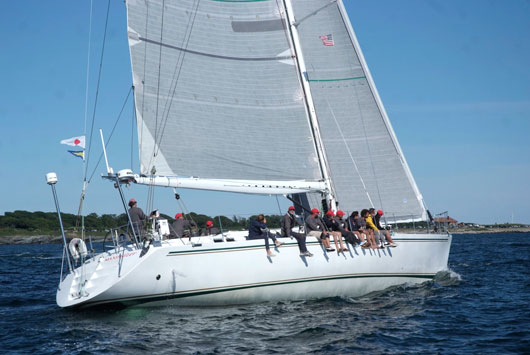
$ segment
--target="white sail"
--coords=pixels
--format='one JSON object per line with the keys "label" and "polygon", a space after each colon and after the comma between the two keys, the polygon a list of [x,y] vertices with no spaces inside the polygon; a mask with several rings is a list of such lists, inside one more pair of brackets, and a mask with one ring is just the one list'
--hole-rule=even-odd
{"label": "white sail", "polygon": [[138,122],[141,173],[150,174],[154,165],[157,174],[168,176],[194,176],[217,179],[294,180],[301,179],[320,180],[321,176],[298,73],[294,63],[284,19],[276,1],[265,1],[127,0],[129,38]]}
{"label": "white sail", "polygon": [[369,72],[341,1],[319,0],[291,0],[307,70],[306,77],[310,83],[312,99],[314,103],[334,189],[341,209],[347,211],[359,210],[368,207],[375,207],[383,209],[389,217],[398,220],[425,219],[425,209],[423,201],[408,167]]}
{"label": "white sail", "polygon": [[[206,179],[272,180],[276,181],[321,180],[329,175],[340,209],[350,212],[368,207],[382,208],[392,220],[425,219],[426,213],[422,197],[411,174],[369,72],[341,1],[331,0],[242,1],[148,0],[127,0],[128,27],[138,123],[141,173],[168,176],[195,176]],[[287,24],[286,10],[296,23],[296,36]],[[317,125],[309,118],[314,105]],[[323,147],[319,161],[316,142]]]}

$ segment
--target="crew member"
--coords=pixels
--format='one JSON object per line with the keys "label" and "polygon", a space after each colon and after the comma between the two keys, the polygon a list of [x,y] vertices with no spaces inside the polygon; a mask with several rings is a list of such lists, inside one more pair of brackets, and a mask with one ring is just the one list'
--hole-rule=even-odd
{"label": "crew member", "polygon": [[252,221],[250,225],[248,239],[265,239],[265,247],[267,254],[267,256],[272,257],[277,256],[270,251],[269,240],[270,237],[273,240],[277,247],[281,246],[283,243],[277,240],[270,232],[266,224],[266,219],[263,214],[259,214],[256,219]]}
{"label": "crew member", "polygon": [[343,244],[341,232],[339,231],[339,227],[337,222],[335,219],[335,213],[331,210],[329,210],[324,218],[324,221],[327,227],[329,232],[333,237],[334,242],[335,246],[337,249],[337,253],[339,253],[343,251],[348,251],[348,249],[344,247],[344,244]]}
{"label": "crew member", "polygon": [[182,238],[184,235],[184,231],[186,227],[194,226],[195,227],[198,225],[193,221],[188,220],[184,219],[184,217],[182,213],[177,213],[175,216],[175,221],[173,222],[170,234],[170,238]]}
{"label": "crew member", "polygon": [[141,240],[143,233],[144,228],[144,224],[147,218],[142,209],[137,206],[137,201],[132,197],[129,201],[129,207],[128,213],[132,223],[134,231],[137,237]]}
{"label": "crew member", "polygon": [[348,243],[352,244],[353,245],[360,244],[359,240],[353,232],[349,230],[349,229],[346,222],[343,218],[345,214],[342,210],[338,210],[335,217],[336,224],[338,228],[338,230]]}
{"label": "crew member", "polygon": [[300,252],[300,256],[309,257],[314,256],[306,249],[306,238],[305,234],[299,233],[292,231],[292,228],[296,226],[301,226],[295,215],[295,206],[290,206],[287,213],[282,217],[281,224],[281,237],[294,237],[297,241]]}
{"label": "crew member", "polygon": [[319,217],[320,210],[313,208],[311,212],[312,214],[307,217],[305,221],[307,233],[307,236],[312,236],[317,238],[325,247],[326,251],[331,252],[336,249],[331,248],[329,239],[329,235],[324,225]]}
{"label": "crew member", "polygon": [[205,235],[215,235],[219,234],[219,230],[215,227],[214,226],[213,221],[209,220],[206,223],[206,228]]}
{"label": "crew member", "polygon": [[397,247],[397,243],[394,242],[391,237],[390,231],[387,229],[382,227],[380,223],[381,218],[384,214],[382,210],[378,210],[376,214],[375,209],[369,211],[371,212],[374,223],[381,233],[384,233],[385,236],[387,241],[385,244],[385,246],[393,247]]}

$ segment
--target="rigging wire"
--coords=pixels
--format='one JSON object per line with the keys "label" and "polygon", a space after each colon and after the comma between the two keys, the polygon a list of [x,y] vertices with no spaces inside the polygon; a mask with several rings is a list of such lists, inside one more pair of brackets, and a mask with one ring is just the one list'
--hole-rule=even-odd
{"label": "rigging wire", "polygon": [[[140,117],[143,121],[144,116],[145,100],[145,83],[142,79],[142,92],[141,111],[141,115]],[[146,2],[146,6],[145,29],[145,34],[146,38],[149,38],[148,34],[149,34],[148,30],[149,28],[148,24],[149,14],[149,2]],[[144,41],[144,52],[143,75],[144,80],[146,76],[147,50],[147,43],[148,42]],[[139,133],[138,139],[139,151],[142,151],[143,144],[144,124],[141,124],[141,130]],[[142,158],[141,155],[139,158],[140,163]]]}
{"label": "rigging wire", "polygon": [[[375,166],[374,166],[371,152],[370,145],[367,134],[366,129],[364,118],[360,104],[359,98],[358,91],[355,84],[353,86],[356,100],[359,111],[360,116],[363,129],[364,136],[368,153],[374,179],[376,185],[376,189],[378,194],[379,201],[381,208],[385,209],[384,208],[380,193],[377,176],[375,170]],[[371,204],[372,203],[371,208],[375,207],[372,201],[370,200]]]}
{"label": "rigging wire", "polygon": [[158,64],[158,75],[157,88],[156,99],[155,122],[155,142],[158,135],[158,118],[160,91],[161,71],[162,53],[162,49],[164,26],[165,3],[165,0],[162,1],[162,6],[160,33],[159,57]]}
{"label": "rigging wire", "polygon": [[365,184],[364,180],[361,175],[355,160],[350,149],[350,148],[347,143],[343,133],[340,127],[333,110],[328,100],[326,98],[326,103],[327,103],[337,128],[345,146],[346,146],[347,151],[350,158],[359,177],[364,190],[371,205],[373,207],[373,203],[370,195]]}
{"label": "rigging wire", "polygon": [[[164,26],[164,18],[165,2],[164,0],[162,11],[162,18],[160,32],[160,42],[158,75],[156,108],[155,119],[155,129],[153,153],[150,157],[149,163],[145,166],[149,169],[151,167],[151,176],[155,175],[156,169],[152,164],[155,157],[158,155],[165,128],[169,117],[169,113],[180,75],[185,54],[185,51],[180,52],[177,61],[173,75],[172,81],[169,87],[169,91],[173,88],[168,108],[164,107],[161,117],[161,125],[158,124],[158,118],[160,95],[161,66],[162,56],[162,49]],[[191,36],[191,32],[197,13],[198,5],[200,0],[197,0],[195,8],[194,15],[189,17],[182,44],[183,48],[187,48]],[[148,190],[147,205],[152,210],[154,203],[154,189],[153,180],[151,180]],[[142,102],[142,109],[143,111],[145,97],[145,84]],[[144,78],[146,65],[144,61]],[[146,23],[146,34],[148,27]]]}
{"label": "rigging wire", "polygon": [[[92,28],[93,4],[93,0],[91,0],[90,4],[89,21],[89,33],[88,40],[87,59],[86,76],[85,99],[85,106],[84,121],[83,136],[87,137],[86,136],[86,130],[88,115],[88,99],[89,85],[90,63],[91,46]],[[84,194],[83,192],[86,188],[86,183],[87,182],[83,181],[83,185],[82,192],[80,199],[78,211],[78,215],[76,219],[76,224],[75,229],[79,228],[79,216],[82,212],[82,206],[84,198]],[[81,219],[81,239],[84,240],[85,231],[84,220],[84,215]],[[83,161],[82,170],[84,174],[86,167],[86,161],[83,156]],[[90,243],[90,247],[92,250],[92,243]]]}
{"label": "rigging wire", "polygon": [[175,69],[170,87],[172,90],[171,95],[168,91],[169,101],[169,106],[166,101],[167,109],[165,107],[162,114],[163,119],[162,124],[160,136],[155,138],[155,148],[154,156],[158,155],[163,136],[164,136],[165,128],[169,119],[169,115],[170,111],[173,101],[180,76],[186,53],[186,50],[188,47],[200,3],[200,0],[198,0],[194,3],[195,7],[193,11],[193,17],[188,18],[188,25],[187,23],[185,34],[182,45],[181,45],[183,49],[179,55]]}
{"label": "rigging wire", "polygon": [[89,86],[90,64],[91,42],[92,30],[92,26],[93,4],[93,0],[91,0],[90,5],[89,28],[88,44],[87,57],[86,77],[85,100],[85,106],[84,123],[84,127],[83,134],[86,135],[86,131],[88,116],[88,96]]}
{"label": "rigging wire", "polygon": [[278,195],[275,195],[276,201],[278,206],[279,214],[282,215],[282,212],[278,198]]}
{"label": "rigging wire", "polygon": [[[110,133],[105,142],[105,149],[109,145],[118,123],[120,120],[122,116],[122,114],[126,106],[132,91],[132,87],[131,87],[128,92],[117,118]],[[103,151],[100,155],[98,160],[92,172],[88,181],[88,183],[90,183],[103,157]]]}
{"label": "rigging wire", "polygon": [[99,94],[99,90],[101,79],[102,70],[104,54],[107,34],[109,14],[110,12],[110,5],[111,1],[109,0],[108,1],[106,17],[104,32],[103,42],[100,60],[98,78],[97,82],[94,106],[92,118],[90,134],[89,145],[86,164],[85,169],[84,180],[85,182],[88,170],[92,143],[94,125],[97,106]]}
{"label": "rigging wire", "polygon": [[[86,193],[86,189],[91,181],[103,157],[103,151],[99,157],[98,161],[91,174],[89,179],[84,181],[83,189],[81,194],[77,217],[76,218],[76,230],[79,225],[79,217],[81,217],[82,235],[84,234],[84,215],[82,215],[82,210],[84,199]],[[109,136],[105,143],[105,147],[107,147],[111,140],[113,134],[118,123],[120,119],[125,106],[130,96],[131,90],[129,90],[128,94],[118,116],[116,120]]]}

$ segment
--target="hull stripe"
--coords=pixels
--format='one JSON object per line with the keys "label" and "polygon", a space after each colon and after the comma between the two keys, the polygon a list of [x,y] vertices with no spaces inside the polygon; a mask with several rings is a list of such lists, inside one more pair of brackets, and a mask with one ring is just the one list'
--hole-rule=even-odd
{"label": "hull stripe", "polygon": [[247,289],[263,287],[284,285],[320,281],[328,281],[345,279],[366,278],[410,278],[433,279],[436,274],[425,274],[421,273],[413,274],[408,273],[406,274],[355,274],[333,275],[322,277],[303,278],[269,282],[265,282],[228,286],[183,291],[172,293],[165,293],[148,295],[137,297],[118,298],[101,301],[88,302],[83,304],[78,305],[82,307],[110,303],[132,303],[137,304],[156,301],[197,296],[226,292]]}

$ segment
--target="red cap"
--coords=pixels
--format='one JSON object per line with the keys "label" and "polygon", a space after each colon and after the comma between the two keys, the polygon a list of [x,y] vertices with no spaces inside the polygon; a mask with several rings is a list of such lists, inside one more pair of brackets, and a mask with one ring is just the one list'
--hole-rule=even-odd
{"label": "red cap", "polygon": [[175,215],[175,219],[177,219],[183,215],[182,213],[178,213]]}
{"label": "red cap", "polygon": [[132,197],[129,201],[129,204],[133,203],[137,203],[137,201],[133,198]]}
{"label": "red cap", "polygon": [[339,210],[338,210],[336,214],[338,216],[344,216],[345,214],[343,211]]}
{"label": "red cap", "polygon": [[384,214],[382,210],[378,210],[377,213],[379,215],[383,215]]}
{"label": "red cap", "polygon": [[332,210],[330,210],[325,214],[332,216],[336,215],[335,214]]}
{"label": "red cap", "polygon": [[321,212],[316,208],[313,208],[311,211],[311,213],[317,213],[317,214]]}
{"label": "red cap", "polygon": [[291,206],[287,209],[290,211],[291,210],[295,210],[295,207],[293,206]]}
{"label": "red cap", "polygon": [[210,220],[206,222],[206,226],[208,227],[209,226],[213,226],[213,221]]}

